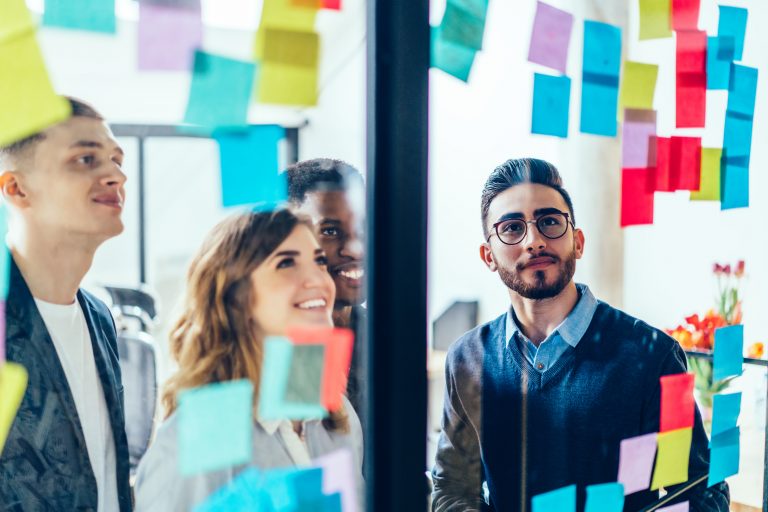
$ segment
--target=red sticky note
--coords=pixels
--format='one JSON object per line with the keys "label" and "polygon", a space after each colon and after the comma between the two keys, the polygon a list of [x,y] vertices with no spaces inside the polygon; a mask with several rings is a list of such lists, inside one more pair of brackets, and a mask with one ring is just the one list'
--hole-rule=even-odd
{"label": "red sticky note", "polygon": [[297,327],[288,329],[288,336],[294,344],[325,344],[325,358],[323,370],[323,381],[321,387],[321,402],[324,407],[331,412],[339,410],[342,406],[342,395],[346,392],[348,374],[351,362],[354,334],[350,329],[338,328],[318,328]]}
{"label": "red sticky note", "polygon": [[695,127],[704,127],[706,114],[706,94],[707,86],[706,61],[707,35],[705,31],[677,31],[676,66],[676,127],[680,128]]}
{"label": "red sticky note", "polygon": [[672,0],[672,27],[675,31],[684,30],[697,30],[700,6],[700,0]]}
{"label": "red sticky note", "polygon": [[323,0],[322,7],[325,9],[341,10],[341,0]]}
{"label": "red sticky note", "polygon": [[654,202],[654,192],[648,186],[649,182],[652,181],[651,177],[656,171],[652,168],[628,168],[622,170],[621,205],[621,218],[620,223],[621,227],[636,225],[653,224]]}
{"label": "red sticky note", "polygon": [[697,137],[683,137],[671,136],[670,161],[670,184],[674,190],[687,190],[698,191],[700,186],[701,176],[701,138]]}
{"label": "red sticky note", "polygon": [[666,192],[675,190],[674,185],[671,181],[670,168],[671,139],[667,137],[657,137],[656,142],[656,160],[655,183],[653,190]]}
{"label": "red sticky note", "polygon": [[291,3],[295,6],[300,7],[320,9],[326,9],[341,10],[341,0],[291,0]]}
{"label": "red sticky note", "polygon": [[682,374],[667,375],[660,378],[661,392],[660,432],[666,432],[684,428],[692,428],[694,424],[694,410],[695,406],[693,393],[694,383],[694,375],[690,373],[680,373]]}

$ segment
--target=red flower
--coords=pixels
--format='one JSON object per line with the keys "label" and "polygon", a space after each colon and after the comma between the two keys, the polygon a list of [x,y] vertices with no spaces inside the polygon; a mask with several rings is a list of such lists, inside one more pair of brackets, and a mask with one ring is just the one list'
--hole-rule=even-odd
{"label": "red flower", "polygon": [[737,263],[734,273],[734,275],[738,278],[742,277],[744,275],[745,267],[745,261],[740,259]]}

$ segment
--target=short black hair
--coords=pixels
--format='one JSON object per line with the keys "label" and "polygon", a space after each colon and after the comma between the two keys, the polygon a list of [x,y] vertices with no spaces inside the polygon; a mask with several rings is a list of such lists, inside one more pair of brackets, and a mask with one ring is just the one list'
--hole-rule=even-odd
{"label": "short black hair", "polygon": [[497,195],[517,185],[529,183],[543,185],[555,189],[563,198],[569,210],[571,222],[575,224],[575,219],[573,205],[570,195],[563,187],[563,181],[556,167],[547,161],[531,158],[522,158],[518,159],[511,159],[496,167],[487,180],[483,188],[481,199],[481,218],[484,236],[488,236],[487,218],[490,204]]}
{"label": "short black hair", "polygon": [[316,191],[347,191],[353,186],[362,186],[364,180],[359,170],[347,163],[336,159],[318,158],[298,162],[288,167],[287,171],[288,191],[289,200],[296,204],[302,204],[306,199],[308,193]]}

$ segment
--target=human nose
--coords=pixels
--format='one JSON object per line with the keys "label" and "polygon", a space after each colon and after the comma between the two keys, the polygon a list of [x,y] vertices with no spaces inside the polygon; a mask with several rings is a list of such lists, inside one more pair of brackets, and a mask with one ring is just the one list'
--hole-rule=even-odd
{"label": "human nose", "polygon": [[307,267],[303,276],[303,286],[308,289],[325,287],[329,280],[329,275],[325,267],[312,264]]}
{"label": "human nose", "polygon": [[339,250],[339,255],[356,260],[362,259],[364,250],[363,243],[359,236],[355,235],[349,235],[343,242]]}
{"label": "human nose", "polygon": [[127,180],[127,176],[122,172],[120,165],[116,162],[111,162],[108,170],[102,178],[101,181],[102,185],[109,186],[115,186],[120,187],[124,185]]}
{"label": "human nose", "polygon": [[539,230],[536,221],[527,221],[526,225],[527,227],[526,233],[522,242],[524,247],[527,251],[542,250],[546,247],[546,242],[544,237]]}

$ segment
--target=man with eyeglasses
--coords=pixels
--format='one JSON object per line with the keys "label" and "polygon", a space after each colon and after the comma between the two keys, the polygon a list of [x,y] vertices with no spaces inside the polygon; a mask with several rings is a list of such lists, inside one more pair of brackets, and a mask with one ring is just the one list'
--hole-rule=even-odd
{"label": "man with eyeglasses", "polygon": [[[446,389],[442,428],[433,475],[433,510],[438,512],[475,510],[528,511],[534,496],[576,484],[578,510],[584,510],[587,486],[617,481],[621,440],[659,431],[660,376],[686,372],[685,354],[677,343],[662,332],[596,299],[587,286],[573,282],[576,262],[584,254],[585,234],[576,227],[572,202],[554,165],[538,159],[509,160],[495,169],[485,184],[480,205],[485,239],[480,248],[481,258],[490,271],[498,273],[510,296],[511,308],[501,316],[464,334],[450,349],[446,364]],[[705,480],[669,503],[688,501],[693,511],[728,511],[729,493],[725,482],[707,488]],[[708,441],[699,413],[696,409],[688,469],[689,483],[709,473]],[[626,495],[625,511],[639,511],[659,500],[659,491],[646,489]],[[671,494],[687,486],[681,483],[665,490]]]}

